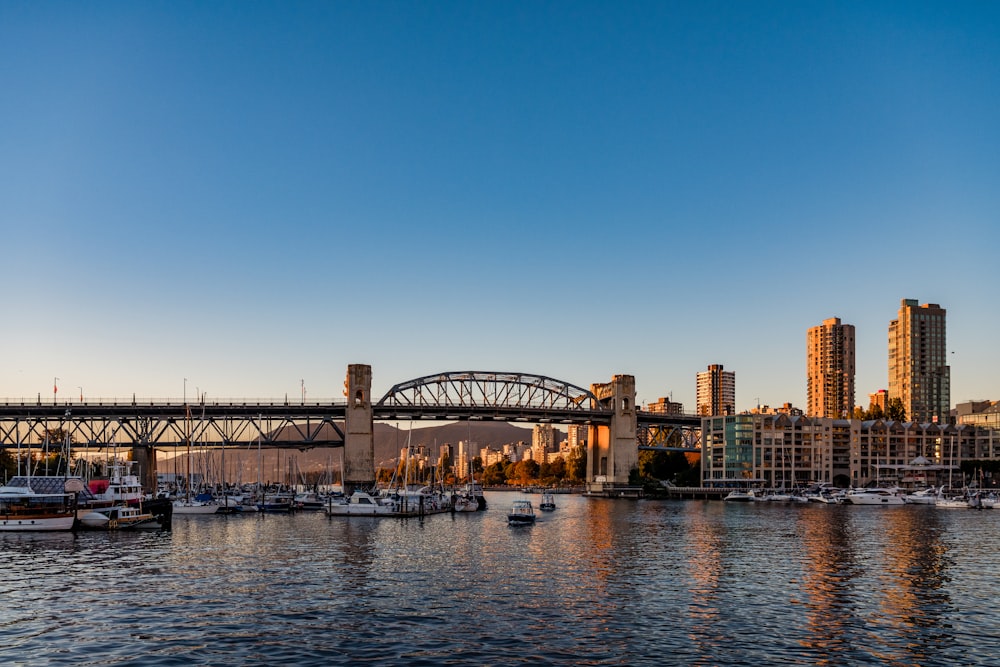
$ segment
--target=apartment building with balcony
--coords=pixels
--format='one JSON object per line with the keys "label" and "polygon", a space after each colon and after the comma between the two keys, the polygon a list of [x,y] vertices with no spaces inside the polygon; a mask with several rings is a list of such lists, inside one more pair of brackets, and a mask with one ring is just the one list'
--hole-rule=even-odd
{"label": "apartment building with balcony", "polygon": [[901,400],[907,420],[918,422],[947,423],[950,415],[950,369],[947,358],[946,333],[946,311],[937,304],[918,304],[917,300],[903,298],[896,319],[890,322],[888,334],[888,394],[890,400],[897,398]]}
{"label": "apartment building with balcony", "polygon": [[806,415],[836,418],[849,418],[854,410],[855,400],[855,326],[848,324],[842,324],[840,318],[828,318],[820,325],[807,329],[807,402]]}

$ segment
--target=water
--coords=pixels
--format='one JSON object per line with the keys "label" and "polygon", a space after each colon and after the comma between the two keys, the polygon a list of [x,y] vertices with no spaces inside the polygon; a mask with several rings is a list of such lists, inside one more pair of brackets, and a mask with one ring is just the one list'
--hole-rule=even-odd
{"label": "water", "polygon": [[706,501],[615,501],[560,495],[556,512],[541,514],[535,526],[510,528],[504,518],[513,494],[490,493],[488,512],[406,519],[328,518],[321,514],[175,517],[172,533],[0,534],[4,578],[0,581],[0,663],[8,665],[607,665],[995,665],[1000,657],[1000,612],[993,594],[1000,558],[1000,510],[945,510],[914,506],[894,508]]}

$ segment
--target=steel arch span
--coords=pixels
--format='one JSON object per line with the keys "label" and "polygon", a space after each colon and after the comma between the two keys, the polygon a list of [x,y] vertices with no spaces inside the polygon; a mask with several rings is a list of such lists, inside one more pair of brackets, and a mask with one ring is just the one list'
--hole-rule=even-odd
{"label": "steel arch span", "polygon": [[538,409],[585,413],[591,412],[598,403],[598,399],[591,391],[566,382],[542,376],[522,373],[465,371],[461,372],[448,372],[416,378],[393,386],[378,402],[376,407],[479,408],[494,409]]}

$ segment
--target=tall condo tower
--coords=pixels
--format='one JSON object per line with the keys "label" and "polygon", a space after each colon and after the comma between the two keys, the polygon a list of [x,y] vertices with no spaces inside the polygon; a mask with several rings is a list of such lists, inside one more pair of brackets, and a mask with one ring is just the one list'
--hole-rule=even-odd
{"label": "tall condo tower", "polygon": [[950,411],[950,368],[947,364],[946,341],[946,311],[937,304],[918,305],[918,300],[902,299],[897,319],[890,321],[888,336],[888,399],[901,399],[908,421],[947,423]]}
{"label": "tall condo tower", "polygon": [[837,419],[850,417],[854,409],[855,387],[855,326],[841,323],[840,318],[828,318],[820,325],[809,328],[807,332],[807,415]]}
{"label": "tall condo tower", "polygon": [[721,364],[708,365],[707,371],[697,373],[697,390],[696,397],[698,414],[703,416],[726,415],[735,414],[735,373],[731,371],[724,371]]}

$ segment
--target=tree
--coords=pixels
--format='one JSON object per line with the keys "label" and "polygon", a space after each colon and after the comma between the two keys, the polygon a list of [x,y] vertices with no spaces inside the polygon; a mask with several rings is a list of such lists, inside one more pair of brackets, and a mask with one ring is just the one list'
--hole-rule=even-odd
{"label": "tree", "polygon": [[576,482],[582,481],[586,479],[587,462],[587,454],[586,449],[582,446],[577,446],[570,450],[566,463],[567,471],[567,478]]}
{"label": "tree", "polygon": [[497,462],[483,469],[482,474],[482,484],[486,486],[497,486],[505,484],[507,479],[504,470],[504,462]]}
{"label": "tree", "polygon": [[0,453],[0,469],[2,469],[5,481],[6,480],[16,475],[18,469],[17,460],[15,456],[3,449]]}
{"label": "tree", "polygon": [[889,399],[887,406],[886,415],[890,420],[902,422],[906,421],[906,412],[901,399],[897,397]]}
{"label": "tree", "polygon": [[539,464],[535,461],[531,459],[525,459],[514,465],[514,479],[518,480],[522,486],[527,485],[538,479],[540,468]]}

